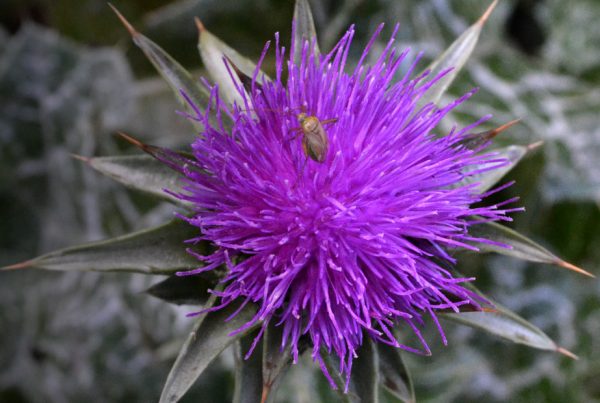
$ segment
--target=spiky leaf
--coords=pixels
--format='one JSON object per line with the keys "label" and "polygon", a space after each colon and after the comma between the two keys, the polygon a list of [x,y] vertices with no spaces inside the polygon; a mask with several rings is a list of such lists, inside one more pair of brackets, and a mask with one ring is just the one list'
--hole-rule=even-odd
{"label": "spiky leaf", "polygon": [[528,261],[552,264],[566,268],[591,277],[595,277],[592,274],[569,263],[559,258],[543,247],[532,240],[512,229],[497,223],[484,223],[486,224],[475,225],[471,227],[470,232],[473,236],[491,240],[511,246],[513,248],[506,248],[496,245],[485,243],[479,243],[475,245],[482,251],[487,252],[494,252],[514,257]]}
{"label": "spiky leaf", "polygon": [[382,343],[378,343],[377,348],[379,360],[379,368],[381,376],[380,383],[395,397],[406,403],[414,403],[416,400],[412,379],[402,357],[402,350]]}
{"label": "spiky leaf", "polygon": [[[218,85],[221,96],[231,105],[236,100],[239,106],[244,104],[234,82],[239,86],[240,82],[233,70],[229,71],[226,66],[225,56],[242,72],[252,78],[256,68],[256,64],[236,51],[205,28],[197,18],[196,22],[199,30],[198,48],[204,64],[211,77]],[[260,72],[257,78],[259,83],[268,78],[264,73]]]}
{"label": "spiky leaf", "polygon": [[[180,102],[190,113],[194,114],[194,110],[190,106],[188,102],[182,94],[182,90],[197,108],[205,108],[209,102],[209,93],[207,89],[200,85],[199,81],[192,78],[191,74],[174,59],[164,50],[150,39],[135,30],[135,29],[116,8],[110,5],[113,10],[130,33],[135,44],[143,51],[145,55],[152,64],[169,85]],[[190,120],[200,131],[203,127],[201,123],[194,120]]]}
{"label": "spiky leaf", "polygon": [[352,387],[359,399],[360,403],[375,403],[379,401],[379,384],[380,380],[379,369],[379,359],[377,351],[373,341],[369,336],[363,340],[363,344],[358,352],[358,358],[354,361],[351,376],[351,383]]}
{"label": "spiky leaf", "polygon": [[289,367],[291,363],[291,349],[289,343],[283,350],[281,345],[282,339],[282,326],[277,327],[271,324],[265,331],[263,343],[263,363],[262,368],[263,388],[263,392],[266,397],[265,403],[270,403],[275,402],[276,391],[283,374]]}
{"label": "spiky leaf", "polygon": [[538,328],[517,315],[509,312],[502,308],[496,306],[497,312],[477,312],[445,313],[441,314],[443,317],[465,325],[483,330],[513,342],[527,345],[536,348],[546,350],[556,350],[557,346],[549,337]]}
{"label": "spiky leaf", "polygon": [[470,284],[465,284],[465,287],[470,289],[480,295],[494,305],[490,311],[472,312],[448,313],[440,313],[439,315],[443,318],[475,328],[480,329],[509,341],[520,344],[543,350],[551,350],[566,353],[566,350],[561,348],[548,336],[539,328],[515,313],[493,301]]}
{"label": "spiky leaf", "polygon": [[96,170],[106,175],[130,188],[151,194],[183,206],[189,207],[188,203],[165,192],[165,189],[175,192],[182,192],[182,188],[181,175],[176,172],[163,163],[150,156],[144,155],[138,155],[134,156],[111,156],[105,157],[83,158],[83,160]]}
{"label": "spiky leaf", "polygon": [[[513,169],[526,154],[530,148],[526,146],[512,145],[510,146],[501,148],[493,151],[497,154],[497,159],[507,159],[507,164],[501,167],[470,176],[463,181],[461,185],[477,182],[480,182],[476,189],[477,193],[484,193],[489,190],[501,180],[509,171]],[[480,170],[482,167],[478,167]]]}
{"label": "spiky leaf", "polygon": [[205,305],[210,296],[208,290],[214,287],[216,283],[216,279],[212,280],[203,275],[196,275],[194,276],[171,276],[160,282],[155,284],[145,291],[149,295],[177,305]]}
{"label": "spiky leaf", "polygon": [[186,392],[212,361],[228,346],[248,333],[251,329],[239,333],[235,335],[229,335],[253,318],[256,309],[250,305],[245,306],[236,316],[226,321],[236,310],[238,306],[233,304],[225,308],[201,316],[193,330],[188,337],[181,350],[169,374],[160,398],[160,403],[173,403],[178,401]]}
{"label": "spiky leaf", "polygon": [[295,45],[294,54],[294,60],[298,63],[300,62],[301,58],[302,49],[304,41],[308,40],[309,43],[314,41],[314,50],[315,56],[318,56],[320,52],[318,44],[316,31],[312,14],[308,0],[296,0],[293,19],[295,24],[294,41]]}
{"label": "spiky leaf", "polygon": [[349,390],[348,393],[344,393],[346,379],[339,373],[339,360],[333,355],[328,353],[326,350],[322,349],[321,353],[323,358],[323,362],[335,385],[335,388],[338,394],[339,400],[344,403],[353,403],[357,402],[359,398],[353,390]]}
{"label": "spiky leaf", "polygon": [[495,0],[488,8],[476,23],[471,26],[460,36],[454,41],[450,47],[428,66],[427,70],[431,70],[429,77],[434,77],[451,67],[453,69],[444,76],[423,95],[419,102],[420,107],[430,102],[437,103],[458,74],[469,58],[477,43],[482,29],[485,23],[496,4],[498,0]]}
{"label": "spiky leaf", "polygon": [[[167,224],[107,240],[85,244],[55,251],[22,263],[4,268],[4,270],[11,269],[37,268],[41,269],[67,271],[136,272],[146,274],[169,274],[178,271],[184,271],[198,267],[199,261],[185,252],[184,241],[197,236],[197,231],[193,227],[181,220],[175,220]],[[206,244],[198,244],[193,247],[199,253],[205,253]]]}
{"label": "spiky leaf", "polygon": [[247,403],[264,402],[265,400],[260,398],[263,396],[263,385],[262,370],[263,364],[262,359],[263,355],[261,350],[262,346],[259,342],[251,356],[246,359],[244,357],[251,347],[256,337],[258,332],[252,332],[239,340],[236,350],[236,358],[235,386],[233,403]]}

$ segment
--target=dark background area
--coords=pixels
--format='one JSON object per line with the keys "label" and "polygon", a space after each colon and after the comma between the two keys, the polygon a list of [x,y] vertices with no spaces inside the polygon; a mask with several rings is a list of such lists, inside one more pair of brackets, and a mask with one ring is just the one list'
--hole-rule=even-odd
{"label": "dark background area", "polygon": [[[11,264],[63,246],[114,236],[161,222],[172,215],[173,206],[148,199],[103,178],[69,155],[112,155],[136,152],[113,136],[120,129],[148,142],[178,148],[190,142],[194,132],[187,122],[173,112],[178,108],[172,96],[103,0],[3,0],[0,4],[0,265]],[[445,123],[468,123],[485,113],[494,113],[493,125],[521,117],[523,122],[498,138],[498,144],[545,142],[505,178],[517,183],[496,197],[501,200],[518,194],[528,212],[517,214],[512,226],[573,263],[598,275],[600,267],[600,123],[600,2],[593,0],[566,2],[555,0],[502,0],[488,22],[473,57],[450,90],[449,99],[475,86],[481,88],[476,97]],[[192,323],[185,315],[190,309],[170,307],[142,293],[156,278],[88,273],[12,272],[0,274],[0,402],[155,402],[178,349]],[[548,265],[530,264],[501,256],[468,256],[459,269],[478,278],[477,286],[542,329],[561,345],[580,356],[579,361],[505,342],[482,333],[447,323],[449,346],[444,348],[433,331],[428,337],[435,351],[432,358],[408,357],[417,385],[417,395],[425,401],[516,401],[581,402],[600,401],[600,305],[599,282]],[[254,59],[276,30],[288,39],[294,1],[258,0],[219,1],[215,0],[146,1],[114,0],[114,4],[141,32],[156,41],[198,77],[204,75],[196,47],[195,15],[200,17],[209,30],[244,54]],[[311,3],[322,49],[328,50],[351,22],[358,26],[354,51],[359,52],[379,22],[387,22],[384,39],[395,22],[401,22],[400,45],[423,51],[428,61],[440,53],[483,12],[489,3],[473,0],[376,1],[333,0]],[[288,375],[279,397],[286,402],[328,401],[332,395],[313,365],[295,366]],[[199,381],[185,401],[228,401],[233,393],[232,356],[228,352]],[[267,59],[265,69],[272,69],[272,59]]]}

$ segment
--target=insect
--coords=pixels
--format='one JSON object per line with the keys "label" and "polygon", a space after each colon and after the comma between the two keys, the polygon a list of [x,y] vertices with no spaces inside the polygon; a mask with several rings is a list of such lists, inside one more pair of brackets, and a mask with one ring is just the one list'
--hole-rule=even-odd
{"label": "insect", "polygon": [[[326,158],[329,145],[328,137],[323,125],[336,122],[338,118],[329,119],[321,121],[314,115],[308,115],[303,104],[302,111],[297,117],[300,127],[291,130],[303,135],[302,144],[303,150],[306,156],[319,163],[323,163]],[[253,79],[246,75],[226,56],[227,61],[243,84],[245,89],[249,93],[253,93]],[[296,134],[291,140],[295,139],[297,136]],[[259,89],[263,86],[259,85]]]}
{"label": "insect", "polygon": [[319,163],[323,163],[325,160],[329,146],[329,141],[325,130],[324,125],[337,122],[338,118],[329,119],[321,121],[316,116],[310,115],[303,111],[297,115],[297,117],[300,127],[292,129],[292,131],[297,131],[298,133],[303,135],[302,144],[303,150],[306,156]]}

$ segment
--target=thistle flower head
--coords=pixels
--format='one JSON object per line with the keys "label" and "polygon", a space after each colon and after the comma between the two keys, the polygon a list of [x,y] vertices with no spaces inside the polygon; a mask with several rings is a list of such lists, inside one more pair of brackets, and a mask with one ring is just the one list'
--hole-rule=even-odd
{"label": "thistle flower head", "polygon": [[[381,25],[354,68],[346,65],[354,31],[351,27],[328,55],[315,55],[311,42],[293,43],[289,58],[276,37],[276,77],[270,82],[257,71],[251,81],[237,87],[242,101],[229,108],[219,98],[217,88],[213,86],[211,108],[217,115],[217,124],[208,119],[209,111],[196,109],[196,117],[207,127],[192,144],[194,158],[179,167],[186,177],[186,192],[177,196],[195,205],[195,215],[186,219],[200,230],[194,241],[208,240],[218,247],[211,256],[199,256],[205,266],[180,275],[197,274],[224,265],[228,268],[216,310],[235,301],[256,304],[258,311],[246,328],[260,322],[263,330],[270,323],[283,327],[282,345],[290,345],[294,360],[298,359],[300,338],[309,339],[313,357],[326,372],[321,355],[325,350],[339,356],[341,372],[349,375],[353,359],[365,336],[411,351],[429,353],[429,349],[420,332],[424,314],[434,317],[437,310],[458,310],[466,304],[478,310],[480,299],[461,285],[471,279],[456,277],[452,271],[454,249],[474,249],[468,227],[478,222],[508,219],[502,206],[472,207],[487,195],[478,193],[476,184],[464,180],[474,174],[499,167],[505,162],[481,151],[485,145],[470,150],[465,141],[475,126],[488,117],[463,128],[456,127],[448,133],[441,132],[437,126],[449,112],[466,101],[474,91],[440,108],[431,103],[418,108],[419,100],[440,77],[412,76],[419,57],[401,74],[401,66],[407,67],[408,51],[398,52],[393,45],[396,30],[380,56],[369,66],[366,62]],[[411,329],[421,340],[421,348],[400,345],[391,328]],[[221,123],[225,114],[235,122],[229,130]],[[293,60],[295,46],[301,47],[300,60]]]}

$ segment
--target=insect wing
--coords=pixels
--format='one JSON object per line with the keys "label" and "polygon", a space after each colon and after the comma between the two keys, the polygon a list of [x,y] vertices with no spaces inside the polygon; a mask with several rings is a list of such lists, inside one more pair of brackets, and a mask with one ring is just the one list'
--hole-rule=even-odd
{"label": "insect wing", "polygon": [[322,162],[326,159],[328,148],[328,140],[327,135],[322,125],[317,120],[317,125],[309,132],[304,132],[304,139],[303,139],[306,144],[305,148],[308,150],[308,156],[314,160],[318,162]]}

